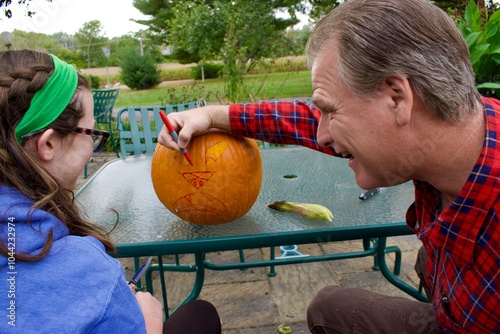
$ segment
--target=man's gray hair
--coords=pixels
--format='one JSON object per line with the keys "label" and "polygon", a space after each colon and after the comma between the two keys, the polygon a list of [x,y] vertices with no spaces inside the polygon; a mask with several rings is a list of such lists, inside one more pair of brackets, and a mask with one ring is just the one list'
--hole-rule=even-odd
{"label": "man's gray hair", "polygon": [[[330,12],[314,27],[307,45],[307,64],[310,68],[319,52],[336,52],[338,56],[338,71],[341,84],[359,96],[368,99],[377,93],[381,83],[390,75],[406,76],[428,111],[444,121],[460,121],[467,118],[477,107],[481,97],[475,86],[475,76],[471,65],[468,47],[463,37],[453,21],[446,13],[426,0],[348,0]],[[331,45],[332,40],[338,41],[338,50],[326,50],[324,46]]]}

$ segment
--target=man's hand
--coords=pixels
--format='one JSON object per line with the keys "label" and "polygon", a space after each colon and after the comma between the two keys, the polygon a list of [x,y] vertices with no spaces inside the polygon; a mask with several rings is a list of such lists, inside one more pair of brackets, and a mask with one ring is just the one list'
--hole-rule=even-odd
{"label": "man's hand", "polygon": [[178,112],[168,114],[167,116],[177,133],[179,138],[178,143],[174,141],[167,128],[163,126],[157,142],[171,149],[179,150],[179,147],[186,148],[189,142],[192,137],[201,135],[213,129],[216,129],[230,132],[229,107],[228,105],[212,105],[199,108]]}

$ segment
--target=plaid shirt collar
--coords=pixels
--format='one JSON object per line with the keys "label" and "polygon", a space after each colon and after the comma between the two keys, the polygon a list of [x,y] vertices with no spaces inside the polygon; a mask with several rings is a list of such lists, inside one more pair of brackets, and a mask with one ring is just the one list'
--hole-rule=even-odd
{"label": "plaid shirt collar", "polygon": [[465,184],[451,206],[445,209],[440,213],[436,212],[435,207],[439,200],[439,192],[429,184],[415,180],[417,205],[423,212],[415,212],[416,206],[410,207],[407,217],[410,227],[415,226],[416,221],[420,222],[421,229],[419,233],[429,234],[430,242],[437,247],[444,248],[459,264],[466,265],[473,262],[473,253],[478,234],[500,192],[499,178],[500,172],[500,151],[497,147],[498,119],[500,119],[500,105],[495,112],[492,105],[488,103],[488,99],[482,99],[485,104],[486,122],[485,138],[482,151],[474,167]]}

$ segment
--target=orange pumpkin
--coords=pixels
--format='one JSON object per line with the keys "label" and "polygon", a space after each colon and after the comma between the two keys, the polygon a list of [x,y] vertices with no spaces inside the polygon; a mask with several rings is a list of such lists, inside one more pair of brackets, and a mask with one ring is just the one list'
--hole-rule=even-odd
{"label": "orange pumpkin", "polygon": [[226,223],[237,219],[246,214],[254,204],[259,194],[262,180],[262,161],[258,147],[254,140],[241,137],[235,137],[229,134],[221,132],[212,132],[192,138],[187,148],[193,163],[192,167],[181,152],[168,149],[161,145],[157,145],[153,157],[151,170],[154,189],[159,199],[167,209],[182,219],[195,224],[210,225]]}

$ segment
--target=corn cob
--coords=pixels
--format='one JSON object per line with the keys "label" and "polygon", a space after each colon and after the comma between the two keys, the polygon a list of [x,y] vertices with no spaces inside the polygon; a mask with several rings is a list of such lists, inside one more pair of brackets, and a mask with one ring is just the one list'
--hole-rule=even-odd
{"label": "corn cob", "polygon": [[282,201],[276,201],[276,202],[269,204],[268,207],[279,211],[295,213],[311,219],[323,220],[332,221],[333,217],[334,217],[332,213],[329,209],[322,205],[318,204],[305,203]]}

